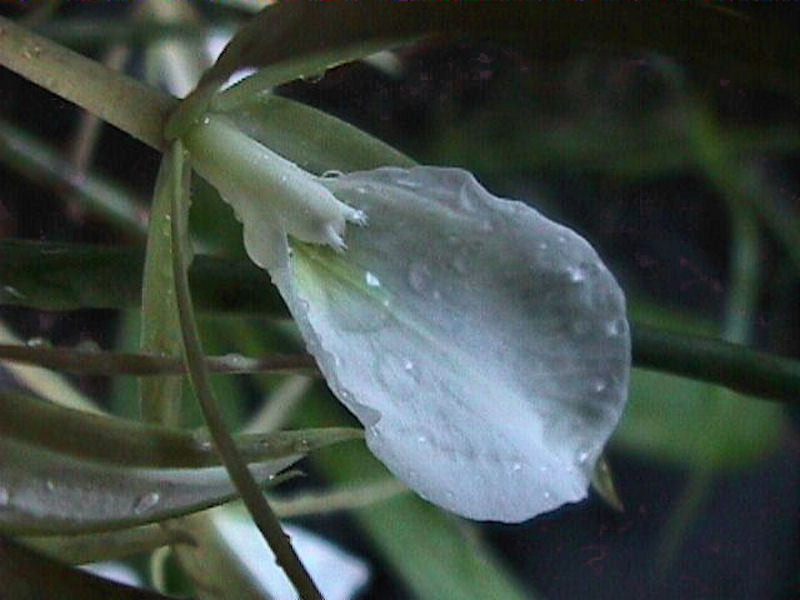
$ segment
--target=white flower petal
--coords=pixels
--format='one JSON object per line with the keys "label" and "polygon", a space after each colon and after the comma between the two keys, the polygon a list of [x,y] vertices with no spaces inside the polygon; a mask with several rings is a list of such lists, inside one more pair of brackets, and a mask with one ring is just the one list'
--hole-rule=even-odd
{"label": "white flower petal", "polygon": [[[272,275],[335,395],[366,425],[368,446],[397,476],[430,501],[469,518],[517,522],[585,497],[593,465],[619,418],[626,399],[630,362],[630,343],[623,292],[588,243],[572,231],[550,221],[524,204],[498,199],[481,187],[469,173],[458,169],[419,167],[410,170],[385,168],[323,180],[337,198],[368,215],[369,227],[348,229],[346,253],[334,253],[330,248],[292,242],[293,253],[280,252],[285,262],[271,265]],[[258,253],[251,236],[247,251]]]}

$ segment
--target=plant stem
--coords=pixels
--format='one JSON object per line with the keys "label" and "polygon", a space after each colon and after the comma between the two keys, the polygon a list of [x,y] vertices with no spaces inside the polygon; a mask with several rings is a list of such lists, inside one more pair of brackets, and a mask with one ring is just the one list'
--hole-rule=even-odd
{"label": "plant stem", "polygon": [[[90,375],[113,376],[123,375],[142,376],[178,375],[185,374],[186,369],[182,359],[141,353],[121,353],[11,344],[0,344],[0,360],[32,365],[77,375]],[[205,358],[209,372],[224,374],[269,373],[317,374],[315,363],[312,356],[305,354],[284,354],[255,358],[232,355]]]}
{"label": "plant stem", "polygon": [[[176,182],[176,191],[172,196],[172,265],[182,333],[185,359],[190,380],[212,437],[228,472],[256,524],[275,555],[277,563],[281,566],[301,597],[306,600],[323,600],[322,596],[294,550],[289,539],[238,451],[233,439],[225,427],[210,380],[196,322],[189,288],[186,240],[188,208],[180,205],[187,202],[180,189],[181,183]],[[178,161],[182,160],[183,150],[181,142],[175,142],[172,151]]]}
{"label": "plant stem", "polygon": [[777,400],[800,407],[800,361],[762,352],[745,346],[716,339],[674,333],[635,323],[632,327],[633,360],[636,367],[651,369],[722,385],[735,391],[765,399]]}
{"label": "plant stem", "polygon": [[94,114],[150,146],[160,150],[163,146],[162,131],[167,118],[177,105],[177,100],[131,78],[117,72],[15,24],[10,20],[0,17],[0,64],[33,82]]}

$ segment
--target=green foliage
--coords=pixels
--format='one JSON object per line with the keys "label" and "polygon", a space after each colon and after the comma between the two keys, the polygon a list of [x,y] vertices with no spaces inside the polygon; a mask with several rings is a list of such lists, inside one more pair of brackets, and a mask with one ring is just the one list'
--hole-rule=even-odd
{"label": "green foliage", "polygon": [[[211,433],[180,429],[193,409],[183,402],[182,378],[167,361],[186,353],[194,385],[205,403],[215,395],[200,346],[190,309],[223,317],[200,321],[207,355],[241,351],[258,356],[301,351],[296,331],[285,325],[286,309],[264,273],[242,259],[239,228],[210,188],[197,183],[192,229],[202,253],[192,262],[184,234],[172,219],[185,219],[189,182],[180,147],[168,151],[157,181],[144,251],[143,203],[126,186],[92,170],[78,178],[55,146],[10,123],[0,123],[0,159],[11,169],[75,202],[106,227],[123,233],[135,246],[97,246],[7,239],[0,241],[0,304],[43,311],[107,308],[138,312],[142,334],[128,332],[127,344],[153,356],[98,354],[85,362],[105,375],[119,375],[147,363],[158,374],[141,379],[144,424],[57,406],[58,401],[98,412],[62,379],[13,367],[18,378],[54,402],[15,393],[0,393],[0,532],[70,564],[119,557],[171,545],[204,598],[264,597],[202,509],[230,499],[242,491],[241,476],[234,488],[220,464],[248,461],[262,483],[312,450],[354,437],[348,417],[319,388],[286,404],[301,407],[293,424],[324,429],[237,435],[227,447],[221,415],[211,416]],[[5,20],[0,21],[0,64],[79,105],[157,149],[190,127],[205,110],[228,111],[238,127],[271,149],[315,174],[415,164],[405,154],[335,117],[272,93],[275,86],[378,51],[423,40],[475,38],[505,40],[531,58],[587,47],[607,52],[629,49],[671,57],[662,70],[678,69],[679,60],[702,72],[720,73],[779,92],[797,91],[798,37],[775,19],[759,20],[713,8],[685,5],[669,12],[646,5],[608,10],[521,3],[405,3],[280,3],[252,18],[184,104],[101,66]],[[510,87],[493,99],[496,119],[488,124],[482,115],[443,123],[427,149],[428,158],[467,165],[498,178],[524,170],[578,173],[617,183],[653,181],[691,171],[700,174],[725,201],[733,226],[728,314],[722,327],[660,307],[649,311],[634,303],[635,321],[684,336],[683,346],[664,344],[658,335],[638,337],[629,405],[612,443],[618,451],[691,469],[702,480],[757,464],[777,448],[787,427],[783,407],[762,397],[797,403],[798,362],[748,351],[735,356],[737,346],[688,336],[700,334],[746,343],[760,279],[752,254],[760,229],[769,233],[796,270],[800,260],[797,214],[776,200],[754,167],[738,168],[744,158],[798,151],[800,136],[795,128],[720,125],[710,104],[686,82],[675,79],[668,105],[638,120],[613,121],[591,112],[567,124],[543,112],[522,120],[519,97],[529,92]],[[353,519],[391,571],[419,598],[530,598],[478,531],[407,493],[384,502],[353,506]],[[12,597],[157,598],[159,594],[128,590],[66,568],[2,536],[0,540],[0,582]],[[386,471],[357,443],[314,454],[313,467],[334,484],[368,483],[384,478]],[[156,42],[169,33],[196,40],[196,27],[122,28],[120,24],[93,22],[91,39]],[[227,379],[215,386],[227,423],[242,427],[249,396],[239,381]],[[265,398],[276,398],[280,378],[253,374],[246,382]],[[260,73],[217,95],[218,86],[243,66],[262,66]],[[82,358],[75,350],[42,348],[37,359],[58,358],[63,369]],[[608,477],[600,487],[613,499]],[[300,358],[287,366],[308,369]],[[251,505],[262,495],[250,488]],[[222,363],[242,363],[238,354]],[[248,362],[242,372],[260,371]],[[224,448],[222,461],[212,440]]]}

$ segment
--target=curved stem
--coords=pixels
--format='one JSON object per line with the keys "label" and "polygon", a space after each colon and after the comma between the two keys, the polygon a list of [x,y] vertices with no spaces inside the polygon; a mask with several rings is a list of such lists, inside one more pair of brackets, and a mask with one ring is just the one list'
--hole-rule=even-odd
{"label": "curved stem", "polygon": [[[197,327],[189,287],[186,239],[188,207],[181,205],[187,203],[180,188],[183,182],[176,182],[176,191],[172,196],[172,264],[186,366],[189,373],[189,378],[212,437],[228,472],[256,525],[273,551],[277,561],[304,600],[323,600],[322,596],[294,550],[289,540],[238,450],[232,437],[226,428],[212,387]],[[172,151],[177,160],[182,160],[183,150],[181,142],[175,142]]]}

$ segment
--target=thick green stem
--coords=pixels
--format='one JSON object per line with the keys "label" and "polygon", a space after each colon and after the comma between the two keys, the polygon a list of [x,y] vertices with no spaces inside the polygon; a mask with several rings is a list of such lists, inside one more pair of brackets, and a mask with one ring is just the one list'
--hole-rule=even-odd
{"label": "thick green stem", "polygon": [[735,391],[767,399],[778,400],[795,405],[800,405],[800,362],[755,350],[742,345],[730,343],[715,339],[673,333],[644,325],[636,324],[632,327],[634,366],[652,369],[722,385]]}
{"label": "thick green stem", "polygon": [[150,146],[160,150],[163,145],[162,131],[167,118],[177,105],[176,100],[127,76],[123,75],[13,23],[7,19],[0,17],[0,64],[52,92],[94,114]]}

